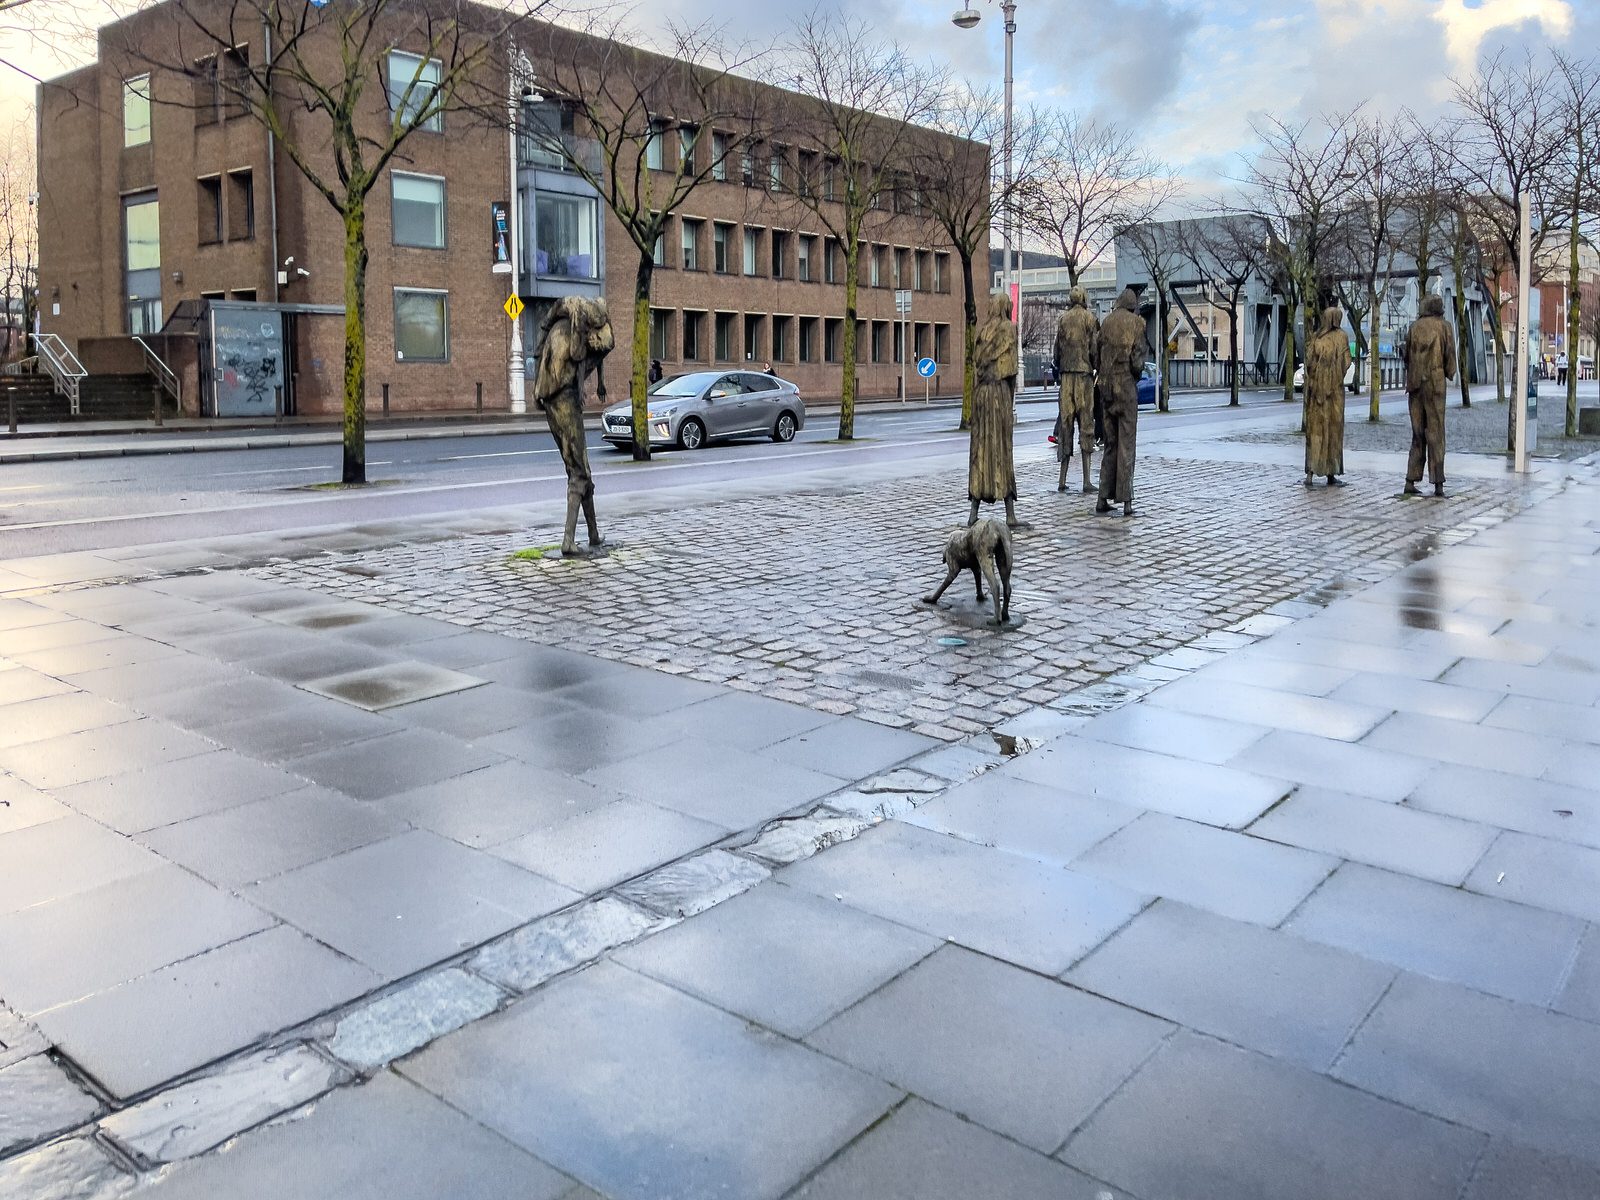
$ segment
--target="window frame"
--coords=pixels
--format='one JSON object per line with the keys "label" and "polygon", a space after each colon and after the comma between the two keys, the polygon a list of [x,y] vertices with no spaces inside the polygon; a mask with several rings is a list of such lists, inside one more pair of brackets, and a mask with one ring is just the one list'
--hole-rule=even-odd
{"label": "window frame", "polygon": [[[396,362],[406,364],[433,365],[449,364],[451,360],[451,348],[449,306],[449,290],[443,289],[396,285],[392,287],[392,301],[394,330],[393,348]],[[441,304],[442,357],[409,357],[403,354],[400,343],[400,303],[402,296],[420,296],[438,297]]]}
{"label": "window frame", "polygon": [[[389,49],[385,59],[387,100],[390,114],[403,113],[402,104],[416,103],[415,113],[420,113],[432,104],[442,83],[443,63],[439,58],[417,54],[397,48]],[[444,129],[443,113],[441,109],[414,127],[416,131],[442,133]],[[409,60],[418,65],[406,78],[397,95],[394,65],[397,58]],[[433,65],[437,77],[431,80],[425,78],[421,71],[429,65]],[[418,90],[430,82],[433,88],[419,104],[417,99],[422,93]],[[403,123],[409,124],[412,117],[401,116]]]}
{"label": "window frame", "polygon": [[[204,248],[224,243],[223,185],[221,172],[196,178],[197,190],[197,245]],[[206,206],[214,203],[214,228],[205,228]]]}
{"label": "window frame", "polygon": [[[255,180],[253,167],[233,168],[224,173],[227,183],[227,218],[225,231],[228,242],[254,241],[256,234]],[[242,197],[244,208],[242,233],[235,212],[236,204]],[[247,186],[241,188],[241,179],[247,181]]]}
{"label": "window frame", "polygon": [[[149,144],[153,141],[153,105],[151,95],[151,75],[147,72],[123,79],[123,149],[130,149]],[[130,104],[136,98],[142,101],[144,109],[142,126],[131,126],[129,122]],[[136,140],[130,140],[140,128],[144,134]]]}
{"label": "window frame", "polygon": [[680,221],[680,245],[682,256],[682,266],[685,271],[699,271],[699,244],[701,232],[706,221],[698,218],[682,217]]}
{"label": "window frame", "polygon": [[[448,250],[448,180],[442,176],[391,169],[390,174],[391,181],[390,194],[391,207],[390,214],[391,246],[431,250]],[[415,180],[438,185],[439,191],[438,223],[440,240],[438,245],[399,240],[399,223],[396,219],[396,184],[402,179]],[[421,203],[417,201],[406,201],[406,203]]]}

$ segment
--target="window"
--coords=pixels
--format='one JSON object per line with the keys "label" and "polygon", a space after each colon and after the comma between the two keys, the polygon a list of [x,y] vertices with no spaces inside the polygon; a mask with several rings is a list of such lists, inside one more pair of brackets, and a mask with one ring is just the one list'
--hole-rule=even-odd
{"label": "window", "polygon": [[215,54],[196,60],[192,72],[193,92],[193,105],[195,112],[195,122],[197,126],[215,124],[218,119],[218,95],[217,60]]}
{"label": "window", "polygon": [[748,362],[754,362],[761,358],[761,323],[764,317],[754,314],[747,314],[744,319],[744,359]]}
{"label": "window", "polygon": [[943,294],[948,293],[950,289],[949,268],[949,254],[935,253],[933,263],[933,284],[935,292]]}
{"label": "window", "polygon": [[754,154],[750,148],[746,148],[741,153],[741,180],[746,187],[753,187],[755,183],[756,169]]}
{"label": "window", "polygon": [[829,237],[824,239],[823,257],[824,281],[829,284],[837,284],[839,280],[839,244],[836,239]]}
{"label": "window", "polygon": [[793,361],[791,350],[791,329],[793,325],[793,317],[774,315],[772,319],[772,357],[774,362],[786,362]]}
{"label": "window", "polygon": [[732,242],[734,225],[722,223],[715,223],[713,229],[713,244],[714,255],[713,268],[716,273],[723,274],[730,273],[732,265]]}
{"label": "window", "polygon": [[231,294],[231,299],[235,301],[255,303],[257,299],[257,290],[252,288],[250,289],[235,289]]}
{"label": "window", "polygon": [[724,181],[728,180],[728,172],[727,159],[729,152],[729,139],[727,134],[713,130],[712,139],[712,176],[715,180]]}
{"label": "window", "polygon": [[251,240],[255,234],[255,213],[253,183],[253,172],[247,169],[228,172],[228,236],[230,241]]}
{"label": "window", "polygon": [[150,193],[126,198],[123,202],[125,292],[127,298],[126,319],[128,334],[157,333],[162,325],[162,284],[160,246],[159,205],[156,195]]}
{"label": "window", "polygon": [[249,56],[247,46],[238,46],[225,51],[221,58],[221,67],[218,79],[222,113],[224,119],[249,115],[247,99],[250,93]]}
{"label": "window", "polygon": [[682,263],[684,269],[690,271],[699,270],[698,255],[698,245],[702,224],[702,220],[684,218],[681,223]]}
{"label": "window", "polygon": [[871,327],[870,350],[870,362],[879,363],[887,361],[887,352],[889,324],[883,321],[873,321]]}
{"label": "window", "polygon": [[928,356],[931,328],[928,324],[919,322],[914,325],[913,342],[914,358],[919,359]]}
{"label": "window", "polygon": [[802,363],[813,362],[816,358],[816,330],[818,318],[814,317],[800,317],[798,331],[797,360]]}
{"label": "window", "polygon": [[882,287],[882,278],[881,274],[882,260],[880,248],[868,246],[867,250],[868,266],[868,282],[871,287]]}
{"label": "window", "polygon": [[197,199],[198,241],[201,246],[215,244],[223,241],[222,207],[222,183],[220,177],[214,176],[197,180]]}
{"label": "window", "polygon": [[683,174],[692,176],[696,169],[696,149],[699,132],[698,127],[691,125],[684,125],[679,127],[679,151]]}
{"label": "window", "polygon": [[388,98],[391,111],[398,114],[405,125],[415,123],[416,128],[436,132],[443,131],[443,116],[436,106],[437,89],[442,77],[441,61],[434,58],[427,58],[399,51],[391,51],[388,57]]}
{"label": "window", "polygon": [[893,347],[894,351],[893,358],[894,362],[899,363],[903,362],[906,333],[906,324],[902,320],[893,324]]}
{"label": "window", "polygon": [[771,236],[771,253],[772,275],[773,279],[783,279],[786,274],[786,264],[790,235],[774,230]]}
{"label": "window", "polygon": [[566,151],[575,133],[575,110],[573,105],[553,100],[547,100],[541,103],[525,104],[521,108],[522,119],[519,125],[519,163],[548,170],[567,171],[572,169]]}
{"label": "window", "polygon": [[816,174],[817,154],[813,151],[800,150],[798,153],[795,186],[799,196],[810,198]]}
{"label": "window", "polygon": [[682,341],[682,356],[684,361],[704,361],[704,312],[684,311],[683,316]]}
{"label": "window", "polygon": [[946,363],[950,362],[949,351],[949,325],[939,324],[934,327],[934,351],[933,356],[938,363]]}
{"label": "window", "polygon": [[786,149],[783,145],[773,144],[768,165],[769,185],[771,190],[775,192],[781,192],[785,189],[786,177],[786,166],[785,161]]}
{"label": "window", "polygon": [[149,143],[151,139],[151,119],[150,76],[145,74],[123,81],[124,147],[132,147]]}
{"label": "window", "polygon": [[717,362],[733,362],[737,354],[734,344],[736,313],[715,313],[715,338],[714,353]]}
{"label": "window", "polygon": [[405,174],[397,171],[391,173],[391,208],[392,240],[395,245],[414,247],[441,249],[445,248],[445,181],[439,177]]}
{"label": "window", "polygon": [[814,236],[803,235],[798,239],[797,248],[797,278],[801,281],[809,282],[813,278],[811,262],[816,240]]}
{"label": "window", "polygon": [[824,158],[822,165],[822,192],[825,199],[831,201],[836,199],[836,183],[837,165],[835,160],[831,158]]}
{"label": "window", "polygon": [[[670,222],[670,217],[662,225],[663,232],[657,237],[652,250],[652,258],[655,265],[659,267],[664,267],[668,265],[665,251],[666,233],[667,226]],[[660,214],[652,214],[655,216]]]}
{"label": "window", "polygon": [[908,287],[910,280],[910,269],[908,259],[909,251],[897,247],[893,252],[893,269],[892,274],[893,286],[897,289]]}
{"label": "window", "polygon": [[842,346],[843,320],[835,318],[828,318],[825,323],[824,334],[824,360],[831,363],[842,362]]}
{"label": "window", "polygon": [[[597,275],[597,200],[592,196],[562,193],[539,190],[534,193],[535,206],[533,248],[534,269],[537,275],[576,279],[594,279]],[[657,262],[663,253],[663,245],[657,241]]]}
{"label": "window", "polygon": [[914,258],[914,273],[913,288],[917,291],[927,291],[930,279],[931,255],[926,251],[916,251]]}
{"label": "window", "polygon": [[664,122],[654,119],[650,121],[645,150],[646,167],[653,170],[663,170],[665,162],[665,151],[664,147],[666,127]]}
{"label": "window", "polygon": [[448,338],[447,293],[440,291],[395,288],[394,294],[396,361],[419,362],[444,362],[448,360]]}
{"label": "window", "polygon": [[673,314],[670,310],[652,309],[650,315],[649,350],[650,358],[658,360],[668,360],[672,358],[671,349],[671,338]]}
{"label": "window", "polygon": [[754,276],[758,273],[760,229],[747,227],[744,232],[743,243],[743,273],[748,276]]}

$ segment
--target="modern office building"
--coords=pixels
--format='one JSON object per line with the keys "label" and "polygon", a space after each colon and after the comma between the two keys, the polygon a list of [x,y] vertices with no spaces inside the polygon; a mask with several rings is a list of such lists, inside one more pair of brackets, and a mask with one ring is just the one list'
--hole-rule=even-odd
{"label": "modern office building", "polygon": [[[143,370],[146,344],[186,376],[185,410],[222,414],[271,412],[278,385],[288,412],[336,412],[343,392],[344,235],[339,215],[294,166],[283,145],[204,74],[131,68],[123,49],[169,6],[158,5],[100,31],[99,61],[40,85],[38,100],[40,328],[79,356],[90,372]],[[511,402],[512,324],[501,309],[514,287],[531,310],[522,320],[525,376],[533,375],[537,315],[557,295],[603,295],[610,304],[619,342],[609,379],[614,389],[625,376],[637,251],[607,207],[542,136],[562,114],[525,108],[522,137],[447,113],[410,136],[369,198],[367,286],[368,408],[387,398],[393,411],[473,408],[505,409]],[[774,187],[789,147],[762,147],[729,160],[674,213],[658,248],[649,349],[668,372],[767,362],[813,397],[838,395],[844,305],[843,250]],[[887,202],[863,246],[858,335],[860,395],[891,396],[900,388],[902,355],[935,358],[945,387],[960,379],[961,307],[953,257],[932,223]],[[668,171],[688,138],[669,112],[661,112],[650,167]],[[428,78],[438,65],[406,50],[389,53],[387,79]],[[805,98],[754,82],[779,118]],[[231,55],[246,63],[255,48],[246,40],[213,63],[210,78],[226,79]],[[363,119],[386,122],[398,97],[380,91]],[[913,292],[903,348],[893,293]],[[692,144],[701,155],[715,153],[716,131]],[[523,42],[539,74],[538,37]]]}

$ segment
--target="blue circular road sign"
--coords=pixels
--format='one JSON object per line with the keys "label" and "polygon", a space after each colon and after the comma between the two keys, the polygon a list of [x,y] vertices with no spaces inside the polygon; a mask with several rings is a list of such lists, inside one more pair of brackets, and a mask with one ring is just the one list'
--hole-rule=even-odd
{"label": "blue circular road sign", "polygon": [[918,360],[916,367],[918,375],[925,378],[931,378],[936,372],[937,367],[935,360],[930,357],[925,357]]}

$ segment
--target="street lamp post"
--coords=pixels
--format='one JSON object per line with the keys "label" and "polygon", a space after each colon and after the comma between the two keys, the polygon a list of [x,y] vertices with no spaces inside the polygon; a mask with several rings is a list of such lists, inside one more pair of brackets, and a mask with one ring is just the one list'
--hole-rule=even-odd
{"label": "street lamp post", "polygon": [[[1001,7],[1004,20],[1004,109],[1002,141],[1003,179],[1002,235],[1003,245],[1002,280],[1006,295],[1012,299],[1014,324],[1018,335],[1018,365],[1021,373],[1020,320],[1020,276],[1013,259],[1013,212],[1012,201],[1013,179],[1013,50],[1016,4],[1010,0],[1002,0]],[[967,6],[952,16],[953,23],[963,29],[974,28],[982,18],[978,9]]]}

